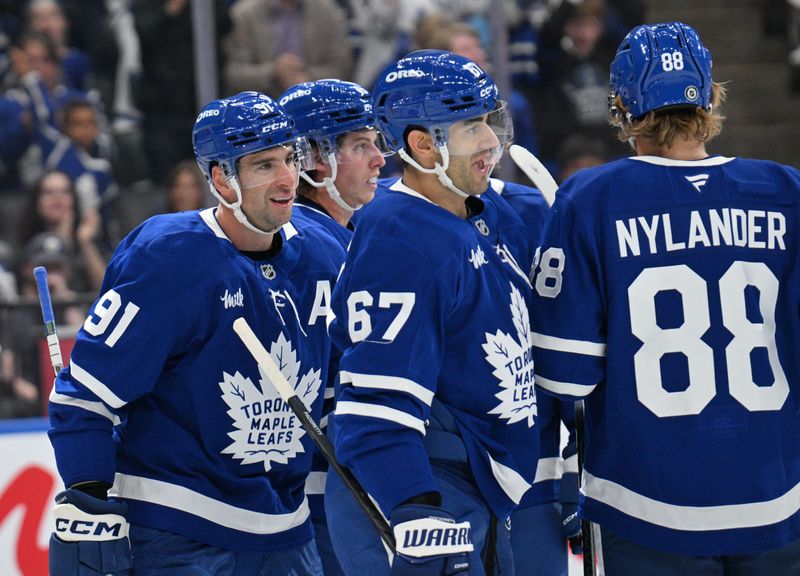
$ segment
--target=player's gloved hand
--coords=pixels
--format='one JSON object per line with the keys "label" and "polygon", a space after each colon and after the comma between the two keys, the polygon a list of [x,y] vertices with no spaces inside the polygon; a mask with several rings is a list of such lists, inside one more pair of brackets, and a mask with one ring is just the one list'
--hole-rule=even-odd
{"label": "player's gloved hand", "polygon": [[102,575],[125,576],[129,574],[131,569],[131,559],[128,535],[128,524],[124,516],[128,508],[124,503],[101,500],[77,489],[67,489],[57,495],[54,509],[55,521],[55,531],[51,536],[49,550],[49,576],[87,576]]}
{"label": "player's gloved hand", "polygon": [[581,521],[578,515],[577,507],[577,503],[571,502],[562,502],[562,534],[568,541],[573,554],[578,555],[582,553],[581,534]]}
{"label": "player's gloved hand", "polygon": [[391,521],[397,547],[391,571],[391,576],[465,576],[469,574],[469,554],[473,549],[471,538],[471,528],[469,522],[456,523],[451,515],[438,507],[422,504],[406,504],[398,507],[392,512]]}

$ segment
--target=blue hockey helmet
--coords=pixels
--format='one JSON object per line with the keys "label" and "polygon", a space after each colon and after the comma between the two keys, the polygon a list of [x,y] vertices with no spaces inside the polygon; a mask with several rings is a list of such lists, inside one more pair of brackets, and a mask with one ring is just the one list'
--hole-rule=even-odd
{"label": "blue hockey helmet", "polygon": [[[295,177],[302,168],[308,168],[313,161],[307,141],[299,136],[292,118],[269,96],[253,91],[246,91],[231,97],[212,101],[204,106],[196,119],[192,134],[193,147],[198,165],[209,182],[210,190],[224,206],[232,210],[237,220],[248,228],[259,233],[270,234],[278,230],[262,230],[250,222],[241,208],[243,197],[236,164],[237,160],[246,155],[279,146],[285,146],[292,149],[294,166],[297,170]],[[214,164],[219,164],[236,194],[236,201],[230,202],[221,195],[212,181],[211,171]]]}
{"label": "blue hockey helmet", "polygon": [[211,168],[213,164],[220,164],[228,175],[236,175],[236,160],[248,154],[281,145],[295,145],[298,141],[299,135],[292,117],[269,96],[253,91],[247,91],[228,98],[215,100],[205,105],[196,119],[192,134],[192,138],[195,156],[199,166],[207,178],[211,180]]}
{"label": "blue hockey helmet", "polygon": [[617,113],[612,103],[618,94],[632,118],[638,118],[653,110],[675,107],[699,107],[708,111],[711,107],[712,75],[712,59],[710,53],[702,43],[696,31],[688,25],[678,22],[636,26],[621,42],[611,66],[610,82],[611,86],[610,101],[613,113]]}
{"label": "blue hockey helmet", "polygon": [[375,120],[371,96],[368,91],[356,83],[333,79],[325,79],[316,81],[300,83],[286,90],[279,99],[279,103],[294,119],[299,133],[318,145],[323,158],[336,151],[336,138],[344,133],[375,127]]}
{"label": "blue hockey helmet", "polygon": [[[461,197],[469,195],[457,187],[446,173],[451,156],[469,155],[479,151],[469,147],[477,141],[460,148],[461,142],[454,142],[452,150],[448,148],[449,128],[456,123],[487,115],[486,123],[497,139],[490,144],[480,143],[491,150],[490,166],[496,165],[506,145],[513,137],[513,127],[506,103],[498,99],[498,89],[489,75],[468,58],[441,50],[421,50],[410,54],[387,66],[379,75],[373,94],[377,124],[391,149],[397,152],[405,162],[423,172],[435,174],[443,185]],[[442,163],[436,162],[434,168],[422,168],[405,149],[404,134],[409,127],[421,127],[429,132],[442,157]]]}
{"label": "blue hockey helmet", "polygon": [[498,90],[491,77],[472,61],[465,57],[441,50],[419,50],[389,65],[380,73],[373,92],[377,122],[389,145],[393,150],[398,151],[404,147],[403,135],[408,126],[420,126],[430,130],[438,145],[447,143],[447,133],[435,128],[492,112],[498,102]]}
{"label": "blue hockey helmet", "polygon": [[321,182],[314,181],[309,174],[304,173],[300,175],[308,184],[317,188],[325,188],[330,196],[339,206],[348,211],[360,209],[362,204],[350,205],[342,197],[334,182],[337,176],[339,163],[345,161],[338,153],[337,139],[345,134],[366,129],[376,129],[376,143],[377,151],[384,156],[391,153],[375,125],[372,97],[366,89],[356,83],[335,79],[323,79],[315,81],[301,83],[287,89],[279,98],[279,103],[294,119],[299,133],[317,146],[321,159],[331,167],[331,175],[324,177]]}

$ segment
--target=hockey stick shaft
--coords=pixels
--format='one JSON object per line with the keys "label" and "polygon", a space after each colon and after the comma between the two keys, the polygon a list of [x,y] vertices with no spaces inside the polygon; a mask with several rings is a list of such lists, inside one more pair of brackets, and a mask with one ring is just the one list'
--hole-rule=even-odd
{"label": "hockey stick shaft", "polygon": [[555,195],[558,188],[558,184],[539,159],[524,147],[515,144],[510,146],[509,153],[512,159],[519,168],[540,192],[549,206],[552,206],[555,200]]}
{"label": "hockey stick shaft", "polygon": [[251,354],[266,373],[268,378],[284,401],[288,404],[330,465],[341,478],[361,508],[365,512],[386,545],[394,554],[396,547],[393,533],[387,522],[353,474],[336,460],[333,447],[328,439],[314,421],[304,404],[290,385],[245,319],[241,317],[233,321],[233,328]]}
{"label": "hockey stick shaft", "polygon": [[[584,518],[581,518],[581,542],[583,549],[583,562],[584,576],[594,576],[594,554],[591,522]],[[584,467],[585,425],[585,410],[583,401],[576,401],[575,406],[577,449],[579,482],[582,482]]]}
{"label": "hockey stick shaft", "polygon": [[37,266],[33,271],[36,282],[49,351],[51,363],[52,364],[56,377],[63,367],[63,361],[58,338],[53,310],[47,278],[47,271],[43,266]]}

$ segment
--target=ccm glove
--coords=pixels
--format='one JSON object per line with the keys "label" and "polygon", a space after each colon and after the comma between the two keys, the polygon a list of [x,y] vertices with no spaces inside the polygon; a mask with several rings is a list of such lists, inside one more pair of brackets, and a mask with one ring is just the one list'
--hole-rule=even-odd
{"label": "ccm glove", "polygon": [[469,554],[473,550],[470,522],[457,523],[450,514],[435,506],[420,504],[406,504],[398,507],[392,512],[391,521],[397,548],[391,571],[391,576],[468,576],[470,567]]}
{"label": "ccm glove", "polygon": [[49,550],[49,576],[127,576],[131,569],[131,559],[128,535],[128,523],[124,516],[128,508],[124,503],[101,500],[77,489],[67,489],[57,495],[54,509],[55,521],[55,531],[51,536]]}
{"label": "ccm glove", "polygon": [[578,555],[582,554],[581,531],[581,520],[578,514],[578,507],[577,503],[569,502],[562,502],[562,534],[568,541],[573,554]]}

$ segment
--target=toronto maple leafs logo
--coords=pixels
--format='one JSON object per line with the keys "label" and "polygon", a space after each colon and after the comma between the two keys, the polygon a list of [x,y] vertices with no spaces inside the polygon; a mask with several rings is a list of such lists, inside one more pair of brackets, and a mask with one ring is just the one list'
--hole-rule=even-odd
{"label": "toronto maple leafs logo", "polygon": [[[301,439],[305,433],[300,423],[287,403],[283,401],[259,365],[260,378],[258,387],[248,378],[237,372],[233,376],[223,371],[223,381],[219,383],[223,399],[229,407],[227,413],[233,421],[235,430],[227,434],[234,441],[223,450],[222,454],[231,454],[244,465],[263,462],[265,471],[269,471],[274,463],[284,464],[304,450]],[[300,366],[290,342],[281,333],[276,341],[271,344],[269,353],[284,376],[309,410],[319,392],[321,380],[320,370],[309,369],[298,381]]]}
{"label": "toronto maple leafs logo", "polygon": [[532,345],[529,318],[527,306],[519,290],[511,283],[511,302],[510,307],[517,338],[498,330],[494,334],[486,333],[486,341],[482,346],[486,354],[486,359],[494,368],[493,374],[500,382],[501,390],[494,396],[500,400],[500,404],[491,410],[489,414],[497,414],[511,424],[527,419],[528,427],[532,427],[537,413],[537,404],[534,389],[534,369],[531,349]]}

